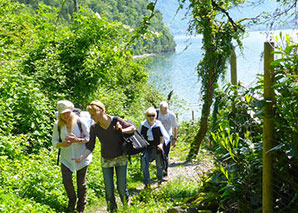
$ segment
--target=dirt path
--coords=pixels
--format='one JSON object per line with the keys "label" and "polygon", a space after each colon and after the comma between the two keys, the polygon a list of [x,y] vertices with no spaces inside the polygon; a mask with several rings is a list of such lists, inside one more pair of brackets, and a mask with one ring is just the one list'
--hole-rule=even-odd
{"label": "dirt path", "polygon": [[[182,178],[187,181],[195,181],[199,180],[200,175],[201,176],[214,166],[213,165],[212,161],[208,160],[198,161],[193,161],[189,162],[185,161],[181,161],[176,157],[172,157],[169,161],[168,176],[167,181],[162,184],[164,185],[178,178]],[[106,212],[105,207],[104,206],[104,209],[98,209],[93,212],[100,213]],[[144,189],[142,185],[141,187],[137,188],[135,192],[136,193]],[[157,183],[153,183],[151,188],[157,188]]]}
{"label": "dirt path", "polygon": [[168,168],[169,176],[169,181],[173,180],[179,177],[182,177],[189,180],[190,181],[198,180],[200,176],[206,173],[209,169],[213,167],[213,163],[210,161],[203,161],[199,162],[193,161],[192,162],[180,161],[176,158],[173,158],[169,160],[169,170]]}
{"label": "dirt path", "polygon": [[[213,168],[213,163],[211,160],[195,161],[182,161],[177,157],[173,157],[169,159],[168,177],[165,179],[168,180],[162,184],[164,185],[178,178],[182,178],[186,181],[198,181],[200,177],[201,176],[205,174],[209,169]],[[156,182],[154,183],[153,184],[153,188],[157,188],[157,182]],[[137,190],[141,190],[143,188],[141,188]]]}

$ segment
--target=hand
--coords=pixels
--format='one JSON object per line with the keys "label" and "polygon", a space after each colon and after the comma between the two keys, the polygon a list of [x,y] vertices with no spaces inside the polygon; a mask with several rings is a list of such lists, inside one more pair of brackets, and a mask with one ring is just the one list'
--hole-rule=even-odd
{"label": "hand", "polygon": [[64,147],[68,147],[72,145],[72,142],[69,140],[65,140],[64,145]]}
{"label": "hand", "polygon": [[176,147],[177,143],[177,140],[173,139],[172,144],[173,147]]}
{"label": "hand", "polygon": [[121,130],[122,132],[122,125],[118,122],[117,122],[114,128],[117,130]]}
{"label": "hand", "polygon": [[76,163],[80,163],[83,159],[82,160],[82,156],[76,158],[72,158],[73,161],[74,159]]}
{"label": "hand", "polygon": [[157,144],[157,149],[161,151],[163,150],[163,144],[159,144],[158,146]]}
{"label": "hand", "polygon": [[71,141],[69,142],[75,143],[79,142],[79,140],[77,136],[72,133],[68,136],[66,136],[66,141]]}

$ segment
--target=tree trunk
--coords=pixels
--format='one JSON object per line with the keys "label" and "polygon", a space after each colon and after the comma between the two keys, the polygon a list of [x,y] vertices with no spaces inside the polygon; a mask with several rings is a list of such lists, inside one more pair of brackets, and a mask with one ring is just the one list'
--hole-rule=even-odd
{"label": "tree trunk", "polygon": [[195,137],[193,142],[192,142],[190,151],[188,155],[187,160],[191,160],[191,159],[195,158],[199,151],[200,147],[201,144],[208,130],[208,120],[213,99],[215,84],[214,79],[212,74],[211,73],[208,80],[208,84],[205,96],[206,97],[204,104],[203,103],[202,113],[199,125],[199,131]]}
{"label": "tree trunk", "polygon": [[78,10],[78,0],[74,0],[74,12],[76,12],[77,14]]}

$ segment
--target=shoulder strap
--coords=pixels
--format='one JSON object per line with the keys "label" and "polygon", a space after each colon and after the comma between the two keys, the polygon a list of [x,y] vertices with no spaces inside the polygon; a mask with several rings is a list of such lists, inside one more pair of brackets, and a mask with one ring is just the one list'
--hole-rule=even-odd
{"label": "shoulder strap", "polygon": [[111,122],[112,125],[115,126],[118,120],[118,116],[114,116]]}
{"label": "shoulder strap", "polygon": [[59,142],[62,142],[61,135],[61,131],[58,125],[57,126],[59,139]]}
{"label": "shoulder strap", "polygon": [[[58,125],[57,126],[59,138],[59,143],[61,143],[62,142],[61,137],[61,131]],[[59,161],[60,157],[61,148],[59,148],[58,151],[57,161],[57,165],[59,165]]]}
{"label": "shoulder strap", "polygon": [[78,116],[77,123],[77,124],[79,128],[81,135],[79,136],[84,136],[83,132],[82,125],[80,118]]}
{"label": "shoulder strap", "polygon": [[143,136],[147,141],[148,136],[147,135],[148,128],[143,125],[142,126],[140,132],[141,136],[142,134]]}

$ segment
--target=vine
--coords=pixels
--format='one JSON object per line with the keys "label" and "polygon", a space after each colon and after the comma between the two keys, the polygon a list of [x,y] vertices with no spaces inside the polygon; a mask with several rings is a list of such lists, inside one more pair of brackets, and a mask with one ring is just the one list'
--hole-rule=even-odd
{"label": "vine", "polygon": [[[189,9],[192,14],[192,19],[189,26],[189,32],[192,34],[202,34],[203,36],[202,42],[203,44],[202,48],[204,53],[202,59],[197,66],[197,71],[199,79],[201,82],[201,88],[203,103],[202,113],[199,125],[199,131],[195,137],[190,150],[188,158],[189,160],[193,158],[197,155],[201,144],[208,130],[208,120],[213,100],[215,87],[216,87],[219,77],[224,75],[226,67],[226,62],[233,48],[233,41],[234,39],[241,48],[242,45],[241,38],[244,32],[245,32],[244,27],[239,21],[234,21],[229,14],[228,10],[231,6],[240,4],[243,1],[235,1],[231,2],[228,0],[218,0],[220,1],[209,0],[205,1],[201,0],[190,0]],[[184,0],[179,0],[180,8],[182,8],[186,1]]]}

